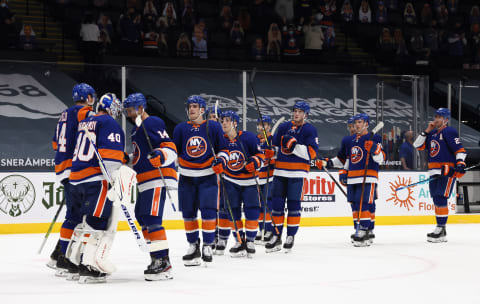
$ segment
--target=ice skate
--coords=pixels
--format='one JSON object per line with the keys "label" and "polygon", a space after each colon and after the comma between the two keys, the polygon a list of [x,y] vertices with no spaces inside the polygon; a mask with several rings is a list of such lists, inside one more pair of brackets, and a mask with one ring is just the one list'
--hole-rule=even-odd
{"label": "ice skate", "polygon": [[190,243],[186,255],[183,256],[184,265],[187,266],[199,266],[201,263],[201,259],[200,245],[198,239],[196,243]]}
{"label": "ice skate", "polygon": [[427,234],[427,241],[433,243],[447,242],[446,235],[447,235],[445,227],[441,227],[437,226],[433,232]]}
{"label": "ice skate", "polygon": [[161,258],[152,258],[151,264],[147,268],[144,272],[144,276],[146,281],[155,281],[173,279],[171,272],[172,267],[168,256]]}
{"label": "ice skate", "polygon": [[281,237],[276,235],[273,235],[270,241],[265,245],[266,253],[269,253],[279,251],[281,250],[282,240],[281,242]]}
{"label": "ice skate", "polygon": [[287,237],[283,246],[284,252],[287,253],[291,252],[292,249],[294,244],[294,236],[287,236]]}

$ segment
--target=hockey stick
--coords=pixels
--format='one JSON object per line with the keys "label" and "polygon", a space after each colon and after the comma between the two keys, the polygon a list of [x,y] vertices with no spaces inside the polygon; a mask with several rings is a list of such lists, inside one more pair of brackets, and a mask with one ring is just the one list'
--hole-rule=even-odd
{"label": "hockey stick", "polygon": [[[329,171],[326,167],[327,166],[322,166],[322,168],[329,176],[334,182],[340,190],[344,195],[347,199],[347,194],[340,183],[339,183]],[[321,161],[323,160],[317,159],[315,160],[319,160]]]}
{"label": "hockey stick", "polygon": [[[85,124],[80,124],[80,126],[85,133],[90,143],[94,149],[94,152],[98,159],[100,168],[104,176],[109,184],[113,189],[114,185],[113,180],[107,169],[95,143],[96,140],[87,128]],[[147,245],[140,234],[129,212],[124,204],[120,203],[120,206],[127,220],[127,222],[136,240],[137,244],[142,251],[147,252],[149,251]],[[119,194],[116,190],[115,192],[119,197],[121,202],[122,198],[123,200],[123,196],[124,188]]]}
{"label": "hockey stick", "polygon": [[[135,123],[139,128],[141,125],[145,136],[147,140],[148,145],[150,149],[150,151],[153,151],[153,147],[149,136],[146,130],[145,124],[143,122],[139,114],[136,118]],[[161,179],[165,188],[170,202],[174,212],[176,212],[176,209],[173,201],[168,187],[167,187],[165,179],[162,170],[161,172],[161,168],[157,168],[160,174]]]}
{"label": "hockey stick", "polygon": [[[263,202],[264,202],[264,207],[268,212],[271,218],[273,227],[274,227],[277,234],[278,235],[280,235],[279,231],[275,224],[271,210],[268,208],[267,203],[266,197],[264,196],[259,184],[255,171],[252,174],[254,179],[255,179],[258,195]],[[237,140],[239,143],[243,153],[246,158],[246,151],[239,137],[239,135],[236,136]],[[268,180],[267,178],[267,183],[266,188],[267,186],[266,193],[268,190]],[[267,172],[267,177],[268,175],[268,170]],[[262,236],[262,241],[263,239],[263,234]],[[264,218],[265,220],[265,215]]]}
{"label": "hockey stick", "polygon": [[284,121],[285,121],[285,117],[281,117],[273,126],[271,133],[272,135],[275,134],[276,131],[280,124]]}
{"label": "hockey stick", "polygon": [[[241,239],[237,224],[234,218],[229,199],[224,184],[224,182],[222,174],[219,174],[218,176],[220,180],[221,186],[222,187],[226,203],[227,203],[227,208],[229,212],[230,216],[232,220],[237,238],[240,244],[242,244],[242,239]],[[206,122],[206,133],[207,137],[208,145],[210,145],[215,162],[217,159],[214,148],[211,143],[210,137],[209,134],[209,127],[208,129],[209,123],[209,119],[207,119]]]}
{"label": "hockey stick", "polygon": [[[361,192],[360,203],[357,219],[357,225],[355,235],[358,236],[359,229],[360,225],[360,221],[363,204],[363,199],[365,187],[369,161],[370,157],[370,150],[369,153],[366,158],[365,164],[365,168],[363,177],[362,188]],[[383,128],[384,124],[382,121],[377,124],[375,128],[370,132],[369,141],[373,138],[374,134],[376,133]]]}
{"label": "hockey stick", "polygon": [[41,252],[43,249],[54,225],[62,209],[65,204],[66,199],[64,193],[64,196],[58,209],[45,235],[37,254],[41,254]]}
{"label": "hockey stick", "polygon": [[[404,186],[394,189],[396,190],[394,191],[398,191],[412,187],[435,180],[443,176],[441,175],[436,175],[427,179],[417,182]],[[475,168],[480,167],[480,163],[477,163],[477,164],[467,168],[465,168],[465,171],[468,171]],[[454,170],[452,167],[451,170]]]}
{"label": "hockey stick", "polygon": [[264,125],[263,118],[261,114],[259,106],[254,89],[253,85],[253,81],[255,77],[256,73],[256,68],[254,68],[251,73],[250,80],[249,78],[249,83],[252,93],[254,101],[256,105],[257,113],[261,122],[263,133],[264,138],[267,145],[269,148],[271,145],[272,144],[268,142],[268,139],[266,131]]}

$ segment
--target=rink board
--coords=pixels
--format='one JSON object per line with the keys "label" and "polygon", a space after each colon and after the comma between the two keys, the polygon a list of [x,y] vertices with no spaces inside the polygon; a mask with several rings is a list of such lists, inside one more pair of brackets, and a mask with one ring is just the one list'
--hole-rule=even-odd
{"label": "rink board", "polygon": [[[9,173],[0,173],[0,233],[42,233],[46,232],[63,198],[63,187],[55,180],[55,174],[50,172],[38,173]],[[396,225],[429,224],[435,223],[434,206],[428,190],[428,183],[396,192],[395,188],[429,178],[426,172],[380,172],[376,216],[376,223],[380,225]],[[326,173],[322,172],[311,172],[304,182],[301,226],[340,226],[352,224],[351,209],[345,197]],[[456,195],[454,191],[449,200],[449,223],[480,223],[480,215],[471,214],[467,215],[455,215],[456,203]],[[164,210],[164,223],[166,229],[184,229],[181,213],[174,212],[167,200]],[[65,208],[63,208],[54,227],[52,232],[58,232],[62,221],[65,215]],[[118,224],[120,230],[128,229],[127,223],[122,221]],[[128,207],[133,217],[134,197]],[[176,190],[172,190],[172,195],[175,205],[177,199]],[[338,178],[338,174],[333,172],[333,177]]]}

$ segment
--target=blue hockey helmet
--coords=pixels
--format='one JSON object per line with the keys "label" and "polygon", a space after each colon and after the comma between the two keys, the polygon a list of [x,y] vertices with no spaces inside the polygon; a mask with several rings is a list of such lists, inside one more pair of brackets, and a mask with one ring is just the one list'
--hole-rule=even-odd
{"label": "blue hockey helmet", "polygon": [[111,93],[105,93],[100,99],[98,103],[96,109],[98,113],[99,110],[103,110],[113,117],[116,118],[119,116],[122,111],[122,106],[121,101],[117,98],[115,94]]}
{"label": "blue hockey helmet", "polygon": [[138,110],[139,106],[142,106],[145,111],[147,107],[147,102],[145,96],[141,93],[134,93],[127,96],[123,103],[123,107],[124,109],[132,107],[136,110]]}
{"label": "blue hockey helmet", "polygon": [[[208,117],[210,113],[215,113],[215,106],[210,106],[206,112],[206,116]],[[222,113],[222,111],[218,108],[217,107],[216,113],[218,117],[220,117]]]}
{"label": "blue hockey helmet", "polygon": [[202,97],[199,95],[193,95],[189,97],[188,98],[186,102],[187,108],[188,106],[189,105],[195,103],[199,104],[200,108],[202,108],[206,109],[206,102],[203,97]]}
{"label": "blue hockey helmet", "polygon": [[362,121],[369,123],[370,125],[370,118],[367,114],[363,113],[359,113],[354,116],[354,121],[359,120],[364,120]]}
{"label": "blue hockey helmet", "polygon": [[305,112],[305,114],[309,114],[310,110],[310,106],[309,105],[306,101],[302,100],[298,101],[297,101],[293,107],[293,110],[297,109],[301,110]]}
{"label": "blue hockey helmet", "polygon": [[350,117],[347,121],[347,124],[353,124],[355,121],[355,116]]}
{"label": "blue hockey helmet", "polygon": [[[89,85],[85,83],[79,83],[74,86],[72,92],[72,98],[74,102],[83,101],[88,101],[88,95],[91,95],[92,98],[95,99],[96,95],[95,91],[92,86]],[[94,101],[90,104],[91,105],[92,105]]]}
{"label": "blue hockey helmet", "polygon": [[262,115],[262,117],[261,121],[259,117],[257,120],[257,124],[259,124],[263,121],[265,123],[272,124],[272,120],[270,116],[268,115]]}
{"label": "blue hockey helmet", "polygon": [[436,110],[435,114],[443,117],[447,119],[450,119],[451,112],[450,111],[448,108],[440,108]]}
{"label": "blue hockey helmet", "polygon": [[230,110],[226,110],[228,111],[223,112],[220,117],[223,119],[223,118],[228,117],[233,121],[237,122],[237,126],[240,122],[240,119],[238,114],[235,112]]}

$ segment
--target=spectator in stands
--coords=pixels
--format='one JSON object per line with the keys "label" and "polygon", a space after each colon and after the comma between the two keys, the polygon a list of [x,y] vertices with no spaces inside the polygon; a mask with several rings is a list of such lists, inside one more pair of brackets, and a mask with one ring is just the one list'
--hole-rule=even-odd
{"label": "spectator in stands", "polygon": [[203,36],[206,41],[208,38],[208,29],[207,27],[204,19],[200,19],[197,24],[197,25],[203,33]]}
{"label": "spectator in stands", "polygon": [[255,40],[255,41],[252,46],[251,53],[251,58],[256,61],[264,61],[267,53],[263,40],[261,37],[257,37]]}
{"label": "spectator in stands", "polygon": [[18,31],[15,24],[16,20],[15,19],[15,14],[11,12],[8,6],[7,0],[0,0],[0,32],[2,33],[0,36],[0,48],[11,47],[15,47],[16,45],[17,35]]}
{"label": "spectator in stands", "polygon": [[110,53],[111,49],[111,40],[108,34],[105,30],[100,30],[99,53],[102,56],[108,53]]}
{"label": "spectator in stands", "polygon": [[238,20],[234,21],[233,25],[230,31],[230,45],[233,47],[239,47],[243,46],[245,37],[245,34],[238,21],[236,21]]}
{"label": "spectator in stands", "polygon": [[144,32],[142,32],[143,48],[143,52],[144,54],[152,56],[157,54],[158,50],[159,33],[157,32],[155,27],[150,27]]}
{"label": "spectator in stands", "polygon": [[471,25],[476,23],[480,23],[480,10],[478,5],[475,5],[471,7],[469,19]]}
{"label": "spectator in stands", "polygon": [[29,25],[25,25],[20,33],[18,48],[22,50],[36,50],[38,46],[37,45],[35,34],[31,26]]}
{"label": "spectator in stands", "polygon": [[192,49],[190,41],[188,35],[184,32],[180,34],[180,35],[176,45],[177,57],[190,57],[191,55]]}
{"label": "spectator in stands", "polygon": [[158,13],[152,0],[147,0],[144,7],[143,14],[144,19],[148,18],[150,15],[151,19],[156,20],[158,15]]}
{"label": "spectator in stands", "polygon": [[139,42],[141,38],[141,33],[142,27],[140,14],[135,13],[134,8],[129,8],[127,14],[120,17],[121,41],[122,51],[128,53],[133,53],[137,51],[139,46]]}
{"label": "spectator in stands", "polygon": [[247,8],[243,7],[240,10],[238,18],[238,20],[242,28],[245,32],[249,32],[251,29],[251,17],[249,13]]}
{"label": "spectator in stands", "polygon": [[454,26],[452,31],[448,35],[449,50],[449,54],[455,67],[459,66],[464,62],[463,57],[465,53],[465,47],[467,46],[467,42],[464,30],[463,30],[461,22],[457,21]]}
{"label": "spectator in stands", "polygon": [[345,0],[342,6],[341,13],[341,14],[343,21],[349,23],[353,22],[354,18],[354,15],[352,6],[350,2],[350,0]]}
{"label": "spectator in stands", "polygon": [[[294,13],[294,7],[293,5],[294,1],[288,0],[277,0],[275,6],[275,11],[279,17],[283,20],[286,20],[286,22],[290,22],[294,21],[295,16]],[[255,0],[255,3],[260,2],[264,4],[264,0]]]}
{"label": "spectator in stands", "polygon": [[99,27],[95,23],[92,15],[88,13],[85,17],[80,30],[80,37],[82,40],[82,49],[86,64],[87,63],[97,63],[97,55],[99,54],[99,50],[100,32]]}
{"label": "spectator in stands", "polygon": [[168,43],[166,37],[164,33],[159,33],[158,42],[158,55],[164,57],[169,56],[169,50]]}
{"label": "spectator in stands", "polygon": [[113,39],[114,35],[114,32],[112,23],[107,14],[101,14],[98,20],[97,24],[99,28],[100,31],[104,31],[108,36],[108,40],[109,40]]}
{"label": "spectator in stands", "polygon": [[193,57],[197,57],[201,59],[206,59],[208,58],[208,54],[207,43],[205,39],[204,32],[201,27],[201,26],[197,24],[194,28],[193,47]]}
{"label": "spectator in stands", "polygon": [[392,11],[396,11],[398,8],[398,0],[384,0],[385,4],[385,6],[386,6],[388,10]]}
{"label": "spectator in stands", "polygon": [[220,27],[222,30],[227,31],[227,32],[231,30],[233,23],[233,18],[231,10],[231,7],[227,5],[224,5],[220,13],[220,22],[219,20]]}
{"label": "spectator in stands", "polygon": [[281,57],[281,50],[279,45],[277,41],[269,41],[267,49],[267,58],[272,61],[280,61]]}
{"label": "spectator in stands", "polygon": [[282,44],[282,35],[278,26],[276,23],[272,23],[268,32],[268,46],[270,46],[272,42],[273,43],[277,44],[277,45],[279,49]]}
{"label": "spectator in stands", "polygon": [[383,1],[379,1],[378,4],[378,6],[375,14],[377,23],[382,24],[388,23],[387,22],[387,10],[385,6]]}
{"label": "spectator in stands", "polygon": [[454,15],[457,14],[458,10],[458,0],[447,0],[447,4],[446,5],[450,15]]}
{"label": "spectator in stands", "polygon": [[187,4],[184,8],[182,14],[182,20],[183,30],[188,33],[192,32],[194,27],[196,18],[195,15],[192,5]]}
{"label": "spectator in stands", "polygon": [[321,0],[320,3],[320,11],[322,12],[323,16],[321,23],[326,26],[333,26],[333,18],[336,11],[336,0]]}
{"label": "spectator in stands", "polygon": [[335,41],[335,32],[333,26],[329,27],[328,27],[325,32],[324,48],[330,50],[331,50],[336,48]]}
{"label": "spectator in stands", "polygon": [[408,57],[409,55],[405,40],[403,36],[403,34],[400,28],[396,28],[394,31],[394,43],[393,48],[395,53],[394,62],[399,65],[402,65],[408,62]]}
{"label": "spectator in stands", "polygon": [[177,16],[175,11],[174,6],[172,2],[167,2],[165,5],[162,15],[164,17],[167,19],[167,23],[170,29],[171,28],[175,28],[177,25]]}
{"label": "spectator in stands", "polygon": [[413,163],[413,159],[415,151],[414,147],[413,146],[413,133],[412,131],[408,131],[404,133],[405,139],[405,140],[402,144],[399,149],[399,154],[402,167],[403,170],[413,170],[414,168]]}
{"label": "spectator in stands", "polygon": [[307,53],[316,54],[314,53],[322,50],[325,38],[324,36],[322,27],[320,25],[316,25],[313,23],[313,19],[314,18],[310,17],[310,21],[305,26],[304,24],[303,29],[305,40],[305,50],[306,50],[310,51]]}
{"label": "spectator in stands", "polygon": [[437,23],[440,27],[446,27],[447,25],[449,14],[447,9],[445,5],[442,4],[439,9],[439,12],[436,17]]}
{"label": "spectator in stands", "polygon": [[417,21],[416,16],[416,14],[412,3],[411,2],[407,2],[405,7],[404,14],[404,22],[407,24],[411,25],[415,25]]}
{"label": "spectator in stands", "polygon": [[431,55],[435,55],[438,53],[439,49],[439,36],[438,31],[436,27],[436,20],[432,20],[432,21],[429,26],[424,32],[423,34],[424,38],[424,44],[426,48],[430,49]]}
{"label": "spectator in stands", "polygon": [[389,29],[385,27],[384,27],[381,34],[380,35],[378,44],[378,48],[384,57],[386,55],[388,56],[392,54],[390,54],[393,50],[393,40]]}
{"label": "spectator in stands", "polygon": [[419,30],[415,29],[410,40],[410,45],[412,53],[412,55],[416,57],[416,59],[423,60],[428,58],[430,54],[430,50],[424,46],[424,41],[422,36]]}
{"label": "spectator in stands", "polygon": [[429,3],[424,3],[424,5],[421,12],[420,19],[420,23],[425,27],[430,27],[431,24],[433,19],[433,13],[431,7]]}
{"label": "spectator in stands", "polygon": [[372,18],[370,6],[367,0],[362,0],[359,11],[358,20],[362,23],[370,23],[372,22]]}
{"label": "spectator in stands", "polygon": [[290,57],[295,56],[299,56],[300,54],[300,49],[299,40],[302,33],[301,31],[301,27],[297,27],[293,24],[289,24],[287,28],[286,24],[283,28],[282,34],[283,48],[283,55],[286,56]]}

